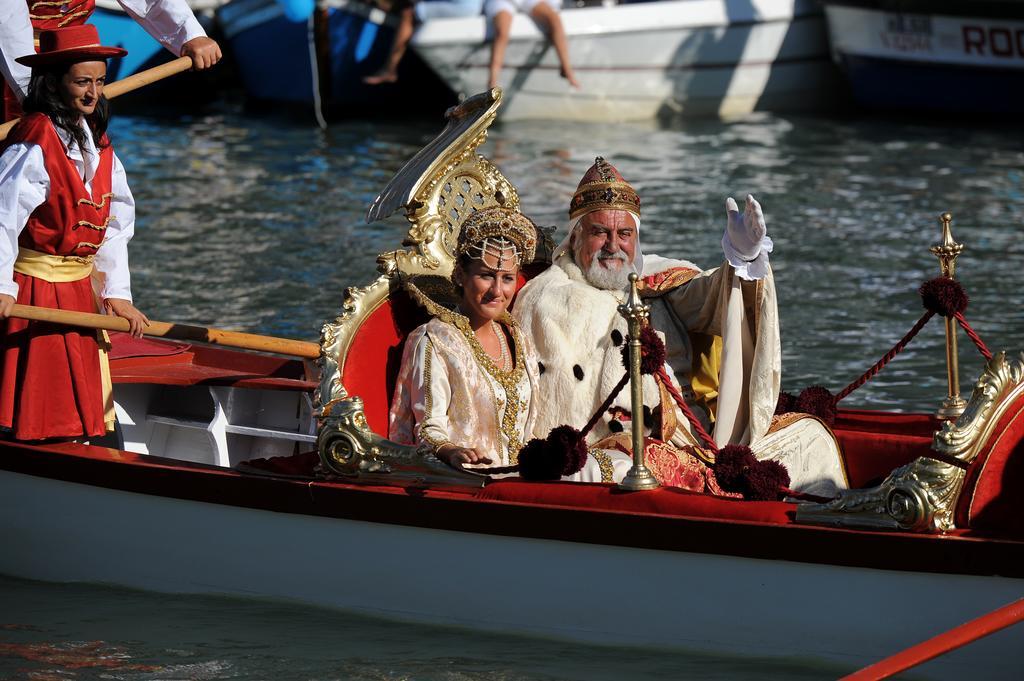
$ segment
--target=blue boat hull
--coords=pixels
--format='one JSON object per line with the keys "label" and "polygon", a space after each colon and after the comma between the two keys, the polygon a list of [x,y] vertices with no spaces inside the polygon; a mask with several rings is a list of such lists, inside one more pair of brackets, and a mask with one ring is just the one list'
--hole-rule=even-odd
{"label": "blue boat hull", "polygon": [[[379,70],[390,51],[394,36],[393,26],[380,21],[384,13],[350,3],[344,8],[327,8],[326,39],[321,38],[321,48],[326,42],[327,67],[320,72],[326,76],[326,83],[318,83],[314,72],[316,47],[313,43],[313,28],[310,21],[289,19],[274,0],[235,0],[218,9],[218,17],[236,62],[247,97],[253,100],[313,105],[318,94],[323,94],[337,113],[390,103],[409,94],[409,88],[425,84],[421,72],[427,70],[414,55],[408,54],[400,68],[398,85],[370,86],[363,83],[362,78]],[[449,90],[435,78],[428,83],[435,96],[452,97]]]}
{"label": "blue boat hull", "polygon": [[[200,73],[194,72],[183,73],[157,82],[119,98],[115,107],[118,112],[129,110],[150,113],[173,113],[206,105],[223,91],[221,86],[226,75],[224,68],[219,65],[214,69]],[[170,61],[176,57],[124,12],[97,7],[89,21],[96,26],[103,44],[121,46],[129,52],[126,56],[108,61],[107,81],[112,82]],[[210,19],[200,14],[198,19],[209,35],[213,27]]]}
{"label": "blue boat hull", "polygon": [[862,107],[877,110],[929,111],[957,114],[1005,114],[1024,113],[1024,72],[1017,69],[1002,70],[942,64],[912,63],[849,55],[841,55],[838,61],[847,78],[855,101]]}
{"label": "blue boat hull", "polygon": [[108,80],[117,80],[170,60],[174,56],[166,50],[137,23],[125,13],[97,7],[89,21],[97,27],[102,44],[122,47],[128,51],[127,56],[111,59],[108,64]]}

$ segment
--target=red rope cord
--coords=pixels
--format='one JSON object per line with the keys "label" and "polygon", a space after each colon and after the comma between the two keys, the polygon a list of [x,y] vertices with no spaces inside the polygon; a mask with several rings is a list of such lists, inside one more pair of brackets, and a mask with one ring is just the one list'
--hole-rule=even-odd
{"label": "red rope cord", "polygon": [[689,421],[694,431],[705,443],[711,451],[717,453],[719,448],[713,439],[706,431],[682,396],[672,383],[663,367],[659,367],[657,375],[667,390]]}
{"label": "red rope cord", "polygon": [[629,372],[626,372],[620,380],[618,384],[613,388],[609,395],[581,431],[581,435],[585,437],[596,424],[602,416],[610,407],[613,401],[629,381]]}
{"label": "red rope cord", "polygon": [[993,355],[986,345],[966,320],[962,312],[956,312],[955,318],[968,336],[972,340],[979,351],[989,362],[992,359]]}
{"label": "red rope cord", "polygon": [[874,365],[870,368],[859,378],[849,385],[834,398],[835,405],[855,390],[869,381],[897,355],[901,352],[935,314],[931,311],[927,311],[907,334]]}

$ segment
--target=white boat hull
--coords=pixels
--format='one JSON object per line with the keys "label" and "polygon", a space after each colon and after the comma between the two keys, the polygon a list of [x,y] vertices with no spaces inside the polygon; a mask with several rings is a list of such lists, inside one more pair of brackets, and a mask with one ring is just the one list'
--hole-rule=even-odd
{"label": "white boat hull", "polygon": [[[515,16],[500,85],[505,91],[502,119],[642,120],[662,114],[733,117],[759,110],[792,111],[821,109],[832,103],[836,92],[836,71],[829,58],[824,20],[816,6],[800,0],[757,0],[752,2],[688,0],[567,10],[562,13],[573,64],[582,88],[574,91],[560,75],[558,59],[546,39],[527,15]],[[485,42],[486,23],[482,17],[430,20],[415,35],[412,46],[454,91],[468,95],[488,89],[490,44]]]}
{"label": "white boat hull", "polygon": [[[399,620],[557,638],[579,642],[830,661],[851,668],[875,660],[1020,597],[1021,580],[868,569],[481,534],[276,512],[141,494],[0,470],[0,573],[43,580],[111,583],[158,592],[232,595],[282,599]],[[1014,678],[1019,672],[1024,631],[1019,628],[1004,631],[920,669],[924,674],[943,677]]]}
{"label": "white boat hull", "polygon": [[882,3],[866,3],[862,7],[829,1],[825,7],[834,59],[844,73],[857,103],[871,109],[952,113],[1020,115],[1024,109],[1024,3],[946,3],[935,6],[928,2]]}

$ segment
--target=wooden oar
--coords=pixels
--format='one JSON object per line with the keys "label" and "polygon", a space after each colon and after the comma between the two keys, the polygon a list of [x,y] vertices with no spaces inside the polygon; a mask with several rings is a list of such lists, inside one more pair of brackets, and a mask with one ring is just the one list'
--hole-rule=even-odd
{"label": "wooden oar", "polygon": [[[188,325],[162,322],[151,322],[144,330],[144,335],[197,342],[279,354],[316,360],[320,355],[320,346],[316,343]],[[11,316],[29,320],[48,322],[88,328],[128,332],[130,328],[129,322],[124,318],[108,315],[66,311],[49,308],[15,304]]]}
{"label": "wooden oar", "polygon": [[[180,58],[138,73],[105,86],[103,94],[110,99],[171,76],[188,70],[192,68],[192,60],[189,56]],[[0,141],[3,141],[19,119],[15,119],[0,125]]]}

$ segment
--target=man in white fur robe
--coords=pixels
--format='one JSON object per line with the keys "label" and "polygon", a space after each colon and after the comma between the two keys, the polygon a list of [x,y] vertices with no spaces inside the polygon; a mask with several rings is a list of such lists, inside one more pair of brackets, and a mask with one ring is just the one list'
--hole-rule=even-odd
{"label": "man in white fur robe", "polygon": [[[722,243],[726,261],[718,268],[703,271],[691,262],[642,255],[639,242],[640,198],[613,166],[599,157],[583,177],[570,205],[570,233],[554,253],[552,266],[520,290],[513,312],[536,345],[541,367],[538,399],[543,405],[531,437],[545,437],[552,428],[564,423],[581,429],[623,376],[622,349],[628,326],[616,309],[624,300],[630,271],[641,272],[644,295],[651,307],[651,324],[666,337],[666,371],[719,444],[748,444],[758,458],[778,460],[788,468],[793,490],[829,496],[848,486],[838,444],[827,426],[813,417],[772,418],[781,384],[781,353],[774,281],[768,259],[772,247],[759,204],[748,194],[742,215],[732,197],[726,201],[728,220]],[[700,445],[683,414],[651,376],[644,376],[645,424],[655,415],[665,439],[677,446]],[[587,438],[592,445],[628,427],[630,391],[624,389]]]}

